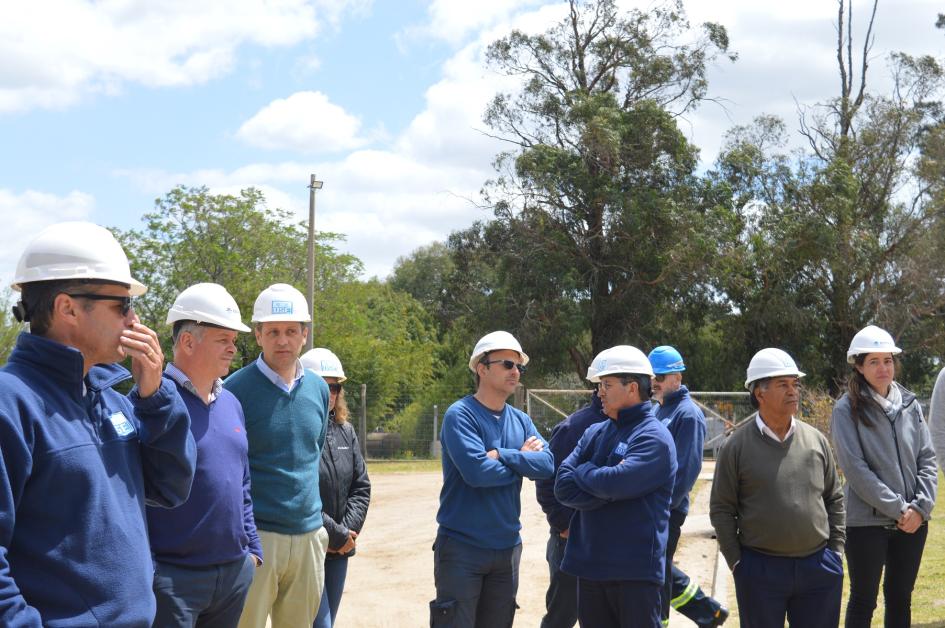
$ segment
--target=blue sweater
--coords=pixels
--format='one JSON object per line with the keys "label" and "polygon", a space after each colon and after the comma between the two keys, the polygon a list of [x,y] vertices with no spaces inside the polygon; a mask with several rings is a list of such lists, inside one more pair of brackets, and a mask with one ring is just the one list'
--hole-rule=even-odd
{"label": "blue sweater", "polygon": [[669,430],[675,443],[678,467],[670,510],[688,513],[689,505],[689,494],[701,471],[703,459],[703,449],[706,431],[705,415],[692,399],[687,387],[683,385],[676,391],[665,397],[663,402],[656,411],[656,415]]}
{"label": "blue sweater", "polygon": [[[556,473],[562,462],[572,451],[587,428],[592,425],[609,418],[602,412],[602,406],[598,395],[594,391],[590,403],[566,418],[553,428],[549,442],[550,448],[554,456]],[[567,529],[574,510],[560,503],[554,496],[554,478],[543,480],[536,480],[536,497],[549,523],[552,533],[557,534]]]}
{"label": "blue sweater", "polygon": [[[474,546],[490,549],[507,549],[520,544],[520,498],[522,478],[545,479],[554,474],[554,458],[547,444],[537,431],[528,415],[506,404],[500,414],[495,414],[469,395],[453,403],[445,413],[441,433],[443,482],[437,519],[439,532]],[[520,452],[522,445],[530,436],[535,436],[545,444],[542,452]],[[499,460],[488,458],[487,451],[498,450]]]}
{"label": "blue sweater", "polygon": [[234,373],[226,379],[224,386],[233,393],[243,406],[249,449],[249,461],[252,484],[251,491],[256,525],[260,529],[287,535],[304,534],[322,527],[321,502],[319,492],[319,465],[327,427],[329,390],[322,377],[307,371],[289,393],[281,390],[261,372],[255,362]]}
{"label": "blue sweater", "polygon": [[147,511],[152,553],[157,560],[180,565],[200,566],[220,564],[243,558],[248,551],[263,559],[262,551],[253,516],[253,505],[250,495],[250,477],[248,461],[248,447],[242,408],[233,394],[225,390],[209,405],[166,375],[177,388],[187,407],[197,448],[196,470],[189,498],[184,504],[171,510],[149,507]]}
{"label": "blue sweater", "polygon": [[671,435],[655,416],[650,401],[620,411],[617,419],[596,424],[587,429],[574,450],[560,466],[554,492],[559,501],[577,511],[571,521],[569,536],[561,566],[566,573],[591,580],[638,580],[662,584],[664,577],[666,544],[668,540],[669,508],[676,468],[676,457]]}
{"label": "blue sweater", "polygon": [[130,377],[119,365],[94,366],[83,380],[83,359],[79,350],[24,332],[0,375],[0,625],[7,627],[72,626],[149,627],[154,617],[153,570],[145,519],[145,502],[173,508],[187,499],[194,471],[195,449],[187,412],[173,384],[164,380],[156,393],[142,400],[135,389],[126,397],[110,388]]}

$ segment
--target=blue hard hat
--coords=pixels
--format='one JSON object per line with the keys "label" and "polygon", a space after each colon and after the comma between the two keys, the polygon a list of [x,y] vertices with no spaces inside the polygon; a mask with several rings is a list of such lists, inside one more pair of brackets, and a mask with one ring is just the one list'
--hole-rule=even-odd
{"label": "blue hard hat", "polygon": [[649,353],[648,358],[656,375],[685,371],[685,365],[681,354],[672,346],[663,345],[655,348]]}

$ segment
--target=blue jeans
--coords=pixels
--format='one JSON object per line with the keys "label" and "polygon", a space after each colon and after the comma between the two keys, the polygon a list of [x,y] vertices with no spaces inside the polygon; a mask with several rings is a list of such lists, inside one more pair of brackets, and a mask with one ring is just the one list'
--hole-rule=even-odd
{"label": "blue jeans", "polygon": [[578,578],[578,614],[581,628],[661,628],[660,612],[661,585],[651,582],[632,580],[600,581]]}
{"label": "blue jeans", "polygon": [[255,570],[254,559],[248,554],[241,559],[218,565],[191,567],[156,561],[153,588],[156,600],[157,611],[153,624],[155,628],[183,627],[220,628],[233,628],[237,626]]}
{"label": "blue jeans", "polygon": [[520,561],[522,548],[521,544],[502,550],[493,550],[474,546],[442,534],[438,534],[434,546],[434,577],[436,589],[436,599],[430,603],[431,625],[440,628],[511,628],[517,606],[515,600],[518,586]]}
{"label": "blue jeans", "polygon": [[804,557],[794,558],[769,555],[742,547],[740,560],[735,567],[734,576],[741,628],[767,628],[784,626],[786,616],[790,625],[807,628],[836,628],[839,623],[843,575],[842,558],[834,551],[824,548]]}
{"label": "blue jeans", "polygon": [[325,566],[324,587],[317,615],[312,628],[331,628],[335,622],[344,588],[348,563],[348,557],[325,560]]}
{"label": "blue jeans", "polygon": [[560,570],[560,565],[568,539],[561,538],[557,531],[551,531],[547,545],[546,556],[550,573],[550,580],[548,589],[546,593],[546,613],[541,622],[541,628],[573,628],[577,620],[577,578]]}

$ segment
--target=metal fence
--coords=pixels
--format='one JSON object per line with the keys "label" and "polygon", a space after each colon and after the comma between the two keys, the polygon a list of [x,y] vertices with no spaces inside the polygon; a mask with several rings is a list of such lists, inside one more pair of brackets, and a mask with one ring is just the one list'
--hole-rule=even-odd
{"label": "metal fence", "polygon": [[[436,458],[440,456],[439,433],[444,412],[456,400],[472,392],[469,388],[442,391],[420,400],[404,395],[385,408],[376,408],[372,403],[370,392],[364,385],[352,385],[348,383],[345,389],[351,415],[350,419],[357,427],[363,452],[370,459],[423,459]],[[590,389],[529,389],[520,387],[509,403],[525,411],[532,419],[541,434],[548,439],[554,426],[564,418],[589,402]],[[720,446],[726,430],[752,414],[747,392],[692,392],[693,399],[702,407],[707,419],[706,455],[713,456]]]}

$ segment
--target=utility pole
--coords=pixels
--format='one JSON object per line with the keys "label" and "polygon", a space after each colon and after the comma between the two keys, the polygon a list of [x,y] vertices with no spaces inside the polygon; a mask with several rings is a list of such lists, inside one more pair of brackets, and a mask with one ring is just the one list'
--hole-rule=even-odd
{"label": "utility pole", "polygon": [[[310,174],[310,189],[309,209],[308,232],[308,287],[307,294],[308,304],[313,323],[315,318],[314,305],[314,285],[315,263],[315,202],[316,190],[323,188],[323,182],[318,180],[315,174]],[[306,346],[306,350],[311,350],[313,347],[313,334],[311,328],[307,338]]]}

